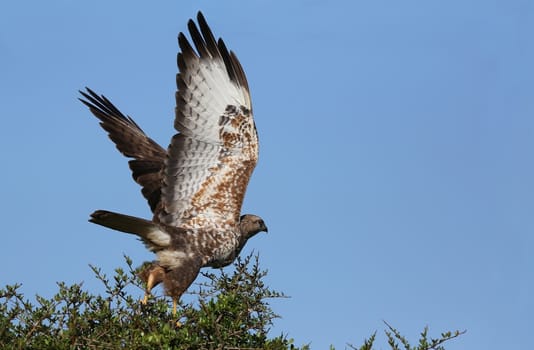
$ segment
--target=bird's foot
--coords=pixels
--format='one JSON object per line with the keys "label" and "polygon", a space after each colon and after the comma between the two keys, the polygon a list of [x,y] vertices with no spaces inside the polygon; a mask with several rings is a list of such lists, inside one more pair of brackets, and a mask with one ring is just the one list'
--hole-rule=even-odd
{"label": "bird's foot", "polygon": [[[176,317],[177,309],[177,299],[174,299],[173,297],[173,317]],[[181,322],[178,320],[176,320],[175,323],[175,327],[178,328],[182,327],[183,326]]]}

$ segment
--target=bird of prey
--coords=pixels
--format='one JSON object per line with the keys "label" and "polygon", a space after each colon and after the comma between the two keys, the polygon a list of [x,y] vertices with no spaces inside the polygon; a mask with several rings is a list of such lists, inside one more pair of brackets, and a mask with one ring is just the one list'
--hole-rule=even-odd
{"label": "bird of prey", "polygon": [[251,100],[245,73],[235,54],[227,49],[222,39],[215,39],[203,15],[200,11],[197,17],[198,25],[189,19],[188,27],[194,48],[182,32],[178,37],[179,48],[176,101],[174,127],[177,131],[166,150],[146,135],[133,119],[124,115],[106,98],[98,95],[88,88],[85,92],[79,91],[85,99],[80,99],[100,121],[101,126],[122,154],[130,158],[129,165],[134,179],[142,188],[142,194],[146,198],[153,213],[152,221],[99,209],[91,214],[91,222],[116,230],[137,235],[157,257],[139,275],[146,284],[145,303],[153,287],[162,282],[166,294],[172,298],[174,315],[178,300],[195,279],[202,267],[220,268],[229,264],[236,258],[249,238],[260,232],[267,232],[267,227],[259,216],[240,213],[245,192],[258,158],[258,135],[253,118]]}

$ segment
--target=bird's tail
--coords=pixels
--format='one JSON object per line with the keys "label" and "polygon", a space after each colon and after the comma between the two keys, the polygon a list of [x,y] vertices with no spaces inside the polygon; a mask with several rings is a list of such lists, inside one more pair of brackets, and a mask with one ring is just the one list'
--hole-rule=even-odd
{"label": "bird's tail", "polygon": [[139,236],[150,249],[154,250],[164,248],[170,244],[170,235],[161,229],[159,225],[151,221],[140,218],[103,210],[97,210],[91,214],[90,222],[115,230]]}

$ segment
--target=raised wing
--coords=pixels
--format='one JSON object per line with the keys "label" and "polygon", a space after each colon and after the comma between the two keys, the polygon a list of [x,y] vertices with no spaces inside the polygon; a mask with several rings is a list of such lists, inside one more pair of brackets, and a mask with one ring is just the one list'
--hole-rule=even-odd
{"label": "raised wing", "polygon": [[115,144],[118,150],[125,156],[133,159],[129,161],[129,164],[134,180],[142,186],[142,193],[149,203],[152,211],[154,211],[160,202],[161,190],[161,170],[163,169],[166,156],[166,151],[154,141],[146,135],[133,119],[122,114],[106,97],[98,95],[90,89],[86,88],[87,92],[79,91],[85,99],[80,99],[100,121],[101,127],[108,132],[108,136]]}
{"label": "raised wing", "polygon": [[238,224],[243,199],[249,179],[256,164],[258,156],[258,140],[252,114],[252,109],[247,80],[240,64],[234,53],[228,51],[221,39],[216,41],[203,16],[199,11],[198,17],[199,29],[191,19],[188,27],[196,52],[181,32],[178,38],[181,51],[178,55],[179,73],[177,77],[176,109],[175,128],[180,132],[172,138],[163,174],[162,199],[162,208],[156,217],[165,224],[187,228],[206,227],[218,227]]}

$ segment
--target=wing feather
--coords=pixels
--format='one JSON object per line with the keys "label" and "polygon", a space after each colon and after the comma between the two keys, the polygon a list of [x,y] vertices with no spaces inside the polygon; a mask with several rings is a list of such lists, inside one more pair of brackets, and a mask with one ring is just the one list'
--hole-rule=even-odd
{"label": "wing feather", "polygon": [[106,97],[97,95],[92,89],[86,88],[87,92],[79,91],[85,99],[80,99],[100,121],[101,127],[108,132],[108,136],[115,144],[117,149],[125,156],[133,159],[128,162],[134,179],[138,184],[142,186],[142,193],[149,203],[153,212],[160,202],[161,184],[161,170],[163,169],[166,156],[166,150],[146,135],[142,129],[137,125],[133,119],[128,116],[123,115]]}
{"label": "wing feather", "polygon": [[252,109],[247,80],[243,70],[235,54],[229,52],[221,39],[216,41],[201,12],[197,17],[200,30],[192,20],[187,24],[195,49],[182,32],[178,35],[178,42],[181,50],[177,58],[179,72],[177,76],[176,109],[175,127],[178,132],[171,140],[163,174],[162,197],[162,207],[158,217],[161,222],[170,225],[184,227],[235,225],[239,219],[242,202],[248,182],[258,158],[258,140],[252,114]]}

